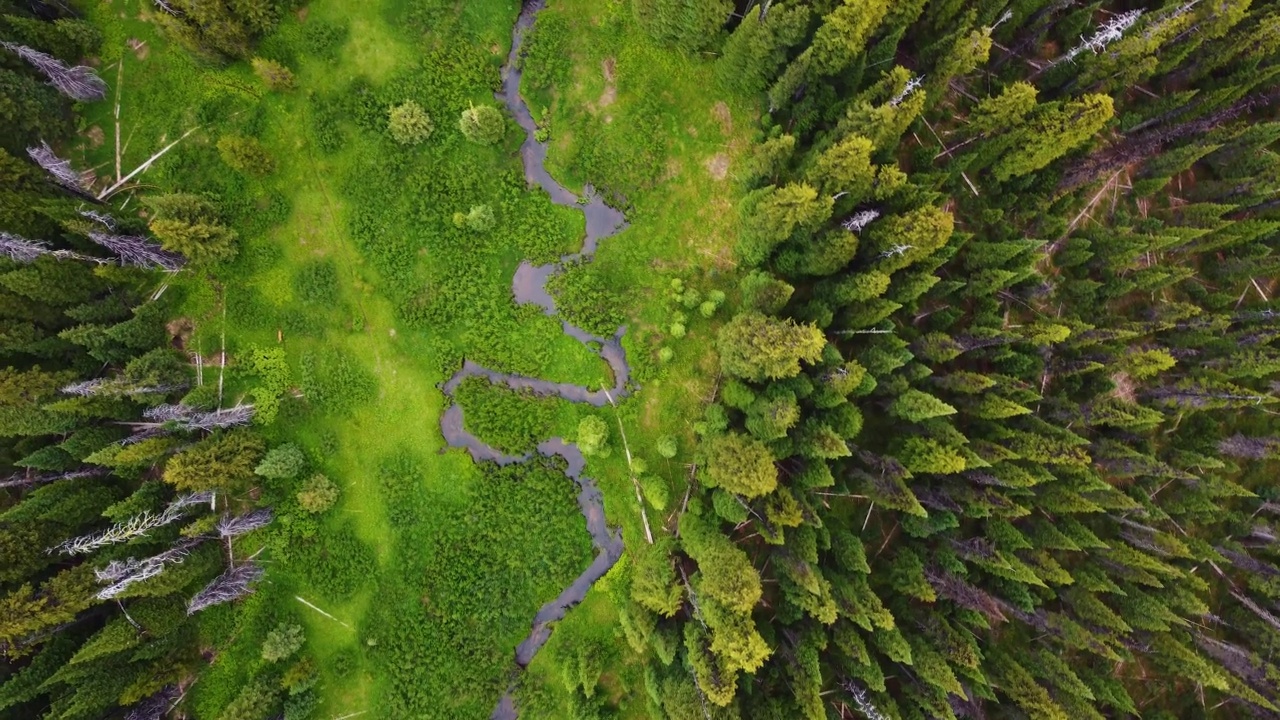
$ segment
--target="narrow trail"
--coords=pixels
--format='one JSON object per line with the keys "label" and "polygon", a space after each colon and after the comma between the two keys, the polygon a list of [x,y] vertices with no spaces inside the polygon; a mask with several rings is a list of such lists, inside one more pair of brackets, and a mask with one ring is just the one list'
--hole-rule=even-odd
{"label": "narrow trail", "polygon": [[[564,256],[557,263],[538,266],[523,261],[513,277],[512,290],[517,304],[537,304],[548,315],[556,315],[555,301],[545,287],[548,280],[570,262],[592,258],[601,239],[614,235],[627,227],[623,213],[608,206],[588,187],[583,200],[552,178],[546,169],[547,145],[535,139],[536,124],[520,92],[519,56],[524,37],[546,0],[526,0],[513,29],[511,50],[502,71],[501,99],[526,134],[520,152],[527,182],[546,191],[555,204],[583,211],[587,226],[582,251]],[[620,531],[607,526],[601,492],[592,479],[581,474],[586,460],[575,444],[558,437],[543,441],[536,450],[546,457],[558,455],[567,461],[565,474],[580,486],[578,502],[597,553],[595,561],[553,600],[544,605],[534,617],[530,634],[515,648],[515,661],[520,668],[526,667],[550,636],[552,623],[563,618],[568,610],[582,601],[592,586],[618,561],[624,549]],[[600,338],[561,319],[564,333],[585,344],[599,343],[599,356],[611,367],[614,383],[612,390],[592,390],[588,387],[493,371],[468,360],[441,388],[452,402],[457,387],[466,377],[481,376],[493,383],[559,397],[569,401],[604,406],[610,402],[610,394],[619,398],[629,394],[630,369],[621,342],[625,327],[610,338]],[[462,408],[454,401],[441,417],[441,432],[449,446],[467,448],[475,461],[492,461],[502,465],[529,461],[533,455],[511,456],[491,447],[465,429]],[[514,720],[518,715],[510,692],[502,697],[492,715],[492,720]]]}

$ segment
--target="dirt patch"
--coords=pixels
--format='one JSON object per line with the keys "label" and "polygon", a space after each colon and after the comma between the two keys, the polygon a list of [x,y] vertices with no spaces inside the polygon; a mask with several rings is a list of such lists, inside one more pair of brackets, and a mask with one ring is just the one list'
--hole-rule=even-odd
{"label": "dirt patch", "polygon": [[135,38],[131,38],[126,42],[135,55],[138,60],[145,60],[149,56],[150,48],[146,41]]}
{"label": "dirt patch", "polygon": [[85,134],[86,138],[89,140],[91,148],[96,148],[102,146],[105,141],[105,134],[103,130],[100,126],[95,125],[88,129]]}
{"label": "dirt patch", "polygon": [[490,53],[493,55],[499,55],[501,52],[501,47],[495,43],[490,46]]}
{"label": "dirt patch", "polygon": [[1136,391],[1136,386],[1131,377],[1127,373],[1119,372],[1110,377],[1114,385],[1113,395],[1119,399],[1131,404],[1137,404]]}
{"label": "dirt patch", "polygon": [[733,124],[731,112],[726,103],[722,101],[718,101],[713,107],[711,111],[712,116],[720,126],[722,133],[726,136],[732,135],[733,129]]}
{"label": "dirt patch", "polygon": [[617,90],[615,82],[616,62],[613,58],[606,58],[602,64],[602,69],[605,82],[605,88],[597,102],[597,107],[602,108],[606,107],[614,103],[617,97]]}
{"label": "dirt patch", "polygon": [[184,350],[194,330],[194,322],[190,319],[185,317],[181,317],[171,321],[165,326],[171,339],[171,344],[175,349]]}
{"label": "dirt patch", "polygon": [[662,181],[668,181],[679,177],[683,168],[681,163],[678,159],[673,157],[667,160],[665,172],[662,178]]}
{"label": "dirt patch", "polygon": [[301,22],[305,22],[309,14],[309,7],[305,6],[298,9],[295,13],[300,23]]}
{"label": "dirt patch", "polygon": [[707,160],[705,164],[708,171],[713,178],[718,181],[722,181],[726,179],[730,164],[728,156],[723,153],[717,153]]}

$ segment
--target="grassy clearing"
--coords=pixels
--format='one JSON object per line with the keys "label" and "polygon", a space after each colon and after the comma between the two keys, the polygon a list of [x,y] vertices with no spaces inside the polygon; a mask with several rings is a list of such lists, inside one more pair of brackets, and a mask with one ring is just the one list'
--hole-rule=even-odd
{"label": "grassy clearing", "polygon": [[[224,342],[231,362],[225,371],[226,402],[261,390],[246,360],[255,349],[283,348],[293,382],[268,437],[297,442],[342,490],[341,502],[318,521],[288,510],[288,491],[283,498],[267,584],[240,612],[209,615],[206,643],[218,653],[211,669],[191,691],[197,716],[214,718],[255,672],[262,636],[283,620],[303,621],[308,630],[308,651],[322,671],[323,716],[394,708],[389,716],[424,716],[422,703],[454,696],[458,705],[441,717],[485,716],[506,682],[511,653],[535,611],[585,566],[591,553],[568,482],[549,472],[539,500],[492,508],[488,516],[511,536],[474,536],[492,526],[467,524],[463,510],[490,496],[485,479],[463,452],[444,452],[438,426],[444,398],[437,388],[461,357],[474,355],[496,367],[584,383],[606,372],[598,357],[560,334],[559,322],[517,310],[510,298],[509,282],[521,258],[570,252],[581,233],[581,217],[552,207],[506,180],[520,171],[508,148],[492,150],[464,144],[453,124],[466,102],[488,99],[516,8],[510,1],[470,3],[456,22],[469,34],[453,39],[418,32],[405,20],[416,8],[391,4],[318,2],[286,20],[258,51],[294,69],[297,88],[288,94],[267,94],[244,63],[222,68],[203,66],[165,43],[146,20],[149,3],[119,1],[90,8],[109,36],[102,64],[124,61],[121,107],[124,171],[197,124],[200,128],[144,176],[138,195],[163,186],[205,193],[217,199],[241,237],[241,255],[229,265],[172,281],[184,316],[192,325],[186,347],[205,358],[205,383],[218,382],[217,355]],[[437,132],[427,147],[397,148],[381,133],[385,103],[398,96],[418,97],[436,118]],[[223,135],[254,136],[274,157],[275,171],[261,178],[239,175],[222,165],[214,144]],[[415,321],[403,308],[430,290],[474,302],[451,323]],[[453,212],[485,200],[497,206],[500,225],[489,238],[465,237],[448,223]],[[108,139],[100,145],[86,140],[81,152],[103,174],[114,174],[114,118],[106,106],[88,121]],[[446,613],[433,615],[426,598],[487,583],[498,589],[443,603]],[[402,667],[437,693],[411,698],[401,681]],[[479,573],[444,587],[439,562]],[[422,57],[466,68],[449,83]],[[373,237],[352,232],[375,214],[382,223]],[[396,642],[409,627],[427,628],[419,644]],[[465,169],[432,187],[439,166]],[[542,223],[531,231],[513,220],[532,213]],[[360,190],[401,185],[373,199]],[[503,609],[502,617],[481,619],[486,605]],[[469,526],[474,533],[466,543],[450,537]],[[457,697],[447,688],[466,684],[473,691]],[[459,622],[471,630],[460,635],[444,631]]]}
{"label": "grassy clearing", "polygon": [[[511,301],[510,278],[523,258],[543,263],[576,249],[583,233],[582,215],[523,188],[514,127],[500,147],[468,145],[455,127],[457,114],[471,103],[490,102],[518,6],[511,0],[454,3],[318,0],[285,20],[258,52],[294,70],[296,90],[269,94],[243,62],[223,68],[204,66],[163,42],[147,20],[151,3],[116,0],[86,8],[109,36],[101,62],[116,94],[117,61],[125,65],[120,93],[124,172],[193,126],[200,128],[141,178],[133,208],[155,188],[178,188],[215,197],[242,238],[240,254],[232,263],[172,281],[191,329],[186,348],[204,357],[206,383],[218,382],[218,349],[227,348],[226,401],[264,391],[247,360],[258,349],[282,348],[292,381],[267,436],[299,443],[343,492],[339,505],[317,520],[290,510],[291,488],[267,488],[282,516],[270,550],[268,584],[240,613],[211,613],[205,634],[218,659],[192,692],[197,717],[214,717],[253,673],[262,636],[283,619],[301,620],[322,679],[322,717],[375,710],[389,717],[484,717],[507,682],[511,653],[535,611],[584,567],[591,554],[569,483],[541,466],[495,473],[444,447],[437,428],[445,400],[437,387],[465,357],[496,369],[565,382],[598,385],[609,371],[592,351],[560,333],[559,320]],[[666,298],[671,278],[706,291],[728,270],[733,167],[754,123],[746,104],[708,96],[710,66],[651,46],[616,6],[573,1],[552,3],[546,14],[570,23],[569,82],[532,96],[535,113],[547,107],[554,140],[550,169],[573,185],[588,179],[627,201],[633,227],[603,243],[591,272],[620,298],[631,328],[625,341],[645,391],[615,411],[558,404],[546,418],[549,431],[570,436],[586,412],[625,425],[633,451],[669,481],[675,502],[683,492],[692,424],[715,385],[711,347],[715,324]],[[566,620],[529,675],[563,709],[563,683],[550,682],[581,642],[615,642],[616,613],[605,592],[597,590]],[[645,542],[623,453],[617,450],[607,459],[591,459],[588,472],[600,478],[610,519],[623,525],[627,543]],[[602,697],[631,717],[642,717],[641,682],[626,652],[613,652],[601,674]],[[258,178],[233,172],[219,160],[215,142],[225,134],[257,138],[275,159],[275,171]],[[384,132],[387,107],[411,98],[436,121],[430,141],[411,149],[395,145]],[[90,114],[80,158],[103,175],[115,174],[114,120],[109,102]],[[453,214],[489,204],[498,221],[488,234],[454,227]],[[651,451],[659,434],[683,435],[682,455],[668,462]],[[669,337],[676,311],[687,315],[684,339]],[[677,354],[665,365],[656,358],[665,345]],[[650,511],[651,524],[660,533],[666,516]]]}

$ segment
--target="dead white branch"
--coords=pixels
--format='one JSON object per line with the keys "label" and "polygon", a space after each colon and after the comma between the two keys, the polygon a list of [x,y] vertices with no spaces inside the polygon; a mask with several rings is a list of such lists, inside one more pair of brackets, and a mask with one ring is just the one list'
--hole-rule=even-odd
{"label": "dead white branch", "polygon": [[49,83],[65,95],[75,100],[85,102],[105,99],[107,85],[92,68],[81,66],[69,67],[59,60],[47,54],[19,44],[7,42],[0,42],[0,46],[16,54],[34,67],[49,79]]}

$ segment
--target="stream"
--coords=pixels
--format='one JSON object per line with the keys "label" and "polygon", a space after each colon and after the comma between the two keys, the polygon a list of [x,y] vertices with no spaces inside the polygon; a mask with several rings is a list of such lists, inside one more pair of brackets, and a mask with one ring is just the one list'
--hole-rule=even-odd
{"label": "stream", "polygon": [[[525,0],[514,27],[511,50],[502,71],[502,92],[498,95],[526,134],[520,152],[527,182],[545,190],[555,204],[580,209],[585,215],[586,233],[581,252],[563,256],[559,262],[540,266],[523,261],[513,276],[512,289],[517,304],[536,304],[548,315],[556,315],[555,301],[546,288],[546,282],[568,262],[591,259],[601,239],[615,235],[627,226],[623,214],[609,206],[587,186],[583,200],[553,179],[546,169],[547,144],[535,139],[536,123],[519,90],[522,75],[518,61],[524,37],[546,0]],[[601,492],[592,479],[581,474],[586,461],[576,445],[556,436],[539,444],[536,451],[545,456],[559,455],[567,461],[565,475],[579,485],[578,503],[598,555],[585,571],[535,615],[529,635],[515,648],[515,661],[520,668],[526,667],[551,635],[551,624],[563,618],[569,609],[582,601],[590,589],[621,557],[623,544],[620,532],[607,526]],[[609,391],[494,371],[469,361],[441,387],[451,401],[459,384],[469,376],[483,376],[493,383],[600,407],[627,394],[630,371],[621,342],[625,327],[610,338],[600,338],[561,319],[563,332],[585,344],[598,343],[600,356],[611,368],[615,386]],[[531,460],[532,454],[512,457],[490,446],[465,429],[462,407],[454,402],[441,417],[441,431],[449,446],[466,448],[476,462],[491,461],[503,465]],[[513,720],[518,716],[510,691],[501,698],[490,720]]]}

